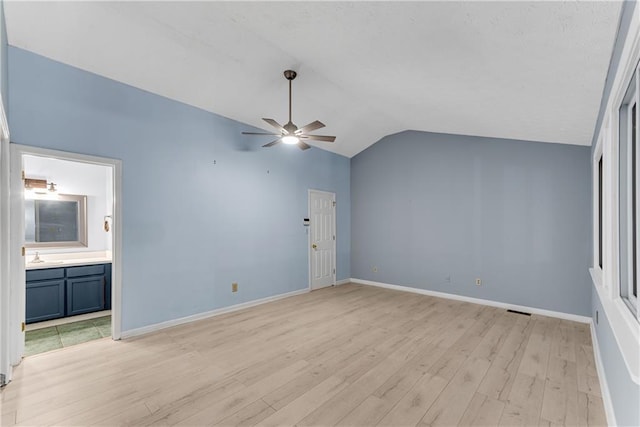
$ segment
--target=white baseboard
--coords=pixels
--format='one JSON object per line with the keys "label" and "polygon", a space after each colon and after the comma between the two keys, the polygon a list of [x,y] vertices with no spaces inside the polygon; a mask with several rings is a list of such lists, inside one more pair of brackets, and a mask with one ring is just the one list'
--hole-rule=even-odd
{"label": "white baseboard", "polygon": [[403,286],[365,280],[355,278],[351,278],[350,282],[366,285],[379,287],[437,297],[462,301],[477,304],[484,305],[513,310],[562,319],[590,324],[592,319],[589,317],[566,313],[525,306],[510,304],[501,302],[470,297],[447,293],[416,288],[407,286]]}
{"label": "white baseboard", "polygon": [[615,426],[617,425],[611,397],[600,352],[599,345],[593,321],[590,324],[591,336],[599,382],[607,420],[607,425],[611,426]]}
{"label": "white baseboard", "polygon": [[340,280],[336,281],[335,286],[338,286],[346,284],[351,282],[352,279],[342,279],[344,280]]}
{"label": "white baseboard", "polygon": [[124,339],[138,336],[175,326],[196,321],[236,311],[294,296],[308,293],[310,289],[303,289],[286,293],[251,301],[230,306],[206,312],[196,314],[151,325],[125,331],[122,331],[121,338]]}

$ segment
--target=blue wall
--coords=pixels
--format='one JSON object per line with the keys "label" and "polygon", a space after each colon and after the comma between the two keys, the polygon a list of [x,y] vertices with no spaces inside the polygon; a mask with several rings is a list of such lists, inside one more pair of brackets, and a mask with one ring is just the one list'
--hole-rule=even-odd
{"label": "blue wall", "polygon": [[[594,324],[601,356],[615,414],[617,425],[622,426],[640,426],[640,386],[631,379],[621,352],[618,347],[611,327],[596,290],[592,286],[593,312]],[[595,314],[597,310],[599,321],[595,324]]]}
{"label": "blue wall", "polygon": [[2,102],[6,113],[8,116],[8,44],[5,15],[4,14],[4,1],[0,1],[0,90],[2,94]]}
{"label": "blue wall", "polygon": [[[389,136],[352,158],[351,169],[352,219],[352,277],[449,293],[581,315],[590,316],[591,291],[588,282],[590,219],[590,147],[504,140],[408,131]],[[475,286],[475,278],[482,278],[482,286]]]}
{"label": "blue wall", "polygon": [[[123,331],[193,314],[308,287],[308,235],[302,221],[307,215],[307,189],[312,188],[337,192],[337,280],[350,277],[350,159],[317,149],[304,152],[290,145],[261,150],[264,141],[239,134],[249,126],[44,58],[24,50],[9,47],[9,104],[12,139],[15,143],[120,159],[123,163]],[[232,282],[239,282],[239,293],[230,293]]]}

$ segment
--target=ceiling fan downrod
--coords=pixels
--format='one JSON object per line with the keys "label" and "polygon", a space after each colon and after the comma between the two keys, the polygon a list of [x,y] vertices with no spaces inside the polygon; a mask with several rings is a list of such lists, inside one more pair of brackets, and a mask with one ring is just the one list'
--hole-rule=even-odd
{"label": "ceiling fan downrod", "polygon": [[[296,78],[297,74],[294,70],[284,70],[284,76],[289,82],[289,118],[288,123],[284,126],[286,130],[292,133],[296,131],[297,127],[293,131],[289,131],[288,127],[295,127],[292,122],[292,81]],[[292,124],[294,126],[288,126]]]}

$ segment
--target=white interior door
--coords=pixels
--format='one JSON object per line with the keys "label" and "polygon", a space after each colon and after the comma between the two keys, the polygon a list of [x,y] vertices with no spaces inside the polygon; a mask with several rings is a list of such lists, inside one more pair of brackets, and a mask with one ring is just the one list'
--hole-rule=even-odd
{"label": "white interior door", "polygon": [[335,193],[326,192],[314,190],[309,190],[310,245],[310,285],[311,289],[317,289],[335,284],[335,266],[336,250],[335,217]]}

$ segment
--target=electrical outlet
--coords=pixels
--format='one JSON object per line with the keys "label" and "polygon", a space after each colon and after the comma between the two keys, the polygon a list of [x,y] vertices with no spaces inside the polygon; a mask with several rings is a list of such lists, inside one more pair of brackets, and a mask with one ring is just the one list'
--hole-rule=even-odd
{"label": "electrical outlet", "polygon": [[482,280],[480,278],[476,278],[476,281],[475,282],[477,286],[481,286],[482,284]]}
{"label": "electrical outlet", "polygon": [[232,292],[237,292],[238,290],[238,283],[234,283],[236,282],[232,283]]}
{"label": "electrical outlet", "polygon": [[377,274],[378,270],[377,266],[373,266],[372,269],[375,274],[376,272]]}

